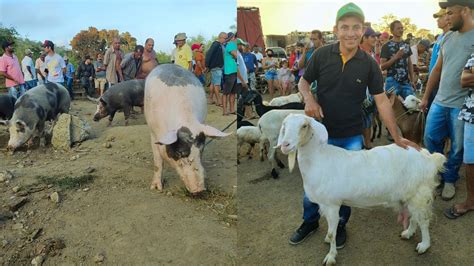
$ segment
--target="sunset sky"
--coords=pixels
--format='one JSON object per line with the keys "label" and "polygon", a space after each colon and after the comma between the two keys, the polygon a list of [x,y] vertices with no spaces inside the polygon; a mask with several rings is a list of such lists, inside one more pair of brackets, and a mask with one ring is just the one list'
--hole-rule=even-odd
{"label": "sunset sky", "polygon": [[[295,30],[302,31],[310,31],[314,29],[318,29],[326,31],[333,28],[337,11],[342,6],[350,1],[340,0],[237,0],[237,6],[254,7],[259,7],[263,31],[265,35],[275,34],[280,35],[286,34]],[[380,18],[386,14],[391,13],[400,18],[405,17],[409,17],[414,24],[418,26],[418,29],[423,28],[430,30],[434,33],[441,32],[437,28],[436,20],[431,16],[439,10],[438,0],[399,0],[395,1],[391,0],[353,0],[353,2],[361,7],[365,14],[366,20],[375,24],[380,23]]]}

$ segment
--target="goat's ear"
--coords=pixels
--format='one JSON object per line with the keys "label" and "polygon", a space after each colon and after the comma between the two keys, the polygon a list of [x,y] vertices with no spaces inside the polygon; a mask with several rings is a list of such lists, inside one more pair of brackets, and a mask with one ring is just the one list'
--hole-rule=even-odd
{"label": "goat's ear", "polygon": [[320,123],[313,119],[312,120],[312,125],[316,136],[319,141],[320,144],[326,144],[328,141],[328,133],[324,125]]}
{"label": "goat's ear", "polygon": [[0,120],[0,125],[7,126],[9,126],[9,120]]}
{"label": "goat's ear", "polygon": [[296,151],[293,151],[288,154],[288,163],[289,171],[291,174],[294,168],[296,159]]}
{"label": "goat's ear", "polygon": [[281,145],[283,141],[285,132],[285,123],[283,123],[280,129],[279,135],[278,137],[277,146],[273,147],[275,148],[279,148]]}

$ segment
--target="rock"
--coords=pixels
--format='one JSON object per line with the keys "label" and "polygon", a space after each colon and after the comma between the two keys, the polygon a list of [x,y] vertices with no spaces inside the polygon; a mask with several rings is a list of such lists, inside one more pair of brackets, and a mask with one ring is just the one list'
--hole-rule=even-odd
{"label": "rock", "polygon": [[84,187],[83,192],[86,192],[90,190],[90,188],[85,188]]}
{"label": "rock", "polygon": [[228,215],[227,217],[232,220],[238,220],[238,216],[236,215]]}
{"label": "rock", "polygon": [[88,139],[90,135],[90,131],[91,127],[90,126],[87,122],[76,116],[71,116],[71,143],[83,142],[84,141]]}
{"label": "rock", "polygon": [[54,148],[59,149],[69,150],[71,146],[72,142],[71,141],[71,126],[70,128],[71,120],[71,115],[67,114],[61,114],[58,119],[53,129],[53,132],[51,142]]}
{"label": "rock", "polygon": [[214,204],[216,208],[221,210],[224,209],[225,206],[224,205],[219,203],[216,203]]}
{"label": "rock", "polygon": [[20,208],[29,201],[27,197],[22,197],[20,198],[16,198],[11,201],[8,207],[10,211],[14,212],[18,210]]}
{"label": "rock", "polygon": [[70,161],[74,161],[78,158],[76,156],[72,156],[70,159]]}
{"label": "rock", "polygon": [[54,148],[58,149],[69,150],[72,144],[77,142],[81,142],[89,138],[90,132],[90,126],[84,121],[78,117],[68,114],[61,114],[58,119],[53,129],[53,133],[52,137],[51,142]]}
{"label": "rock", "polygon": [[54,192],[49,196],[51,200],[52,201],[56,203],[59,203],[60,201],[60,197],[58,192]]}
{"label": "rock", "polygon": [[19,191],[20,191],[21,187],[20,189],[20,186],[16,186],[12,188],[12,191],[15,193]]}
{"label": "rock", "polygon": [[20,230],[24,228],[24,225],[21,223],[15,223],[12,227],[12,229],[16,230]]}
{"label": "rock", "polygon": [[7,221],[8,220],[13,219],[13,214],[11,212],[5,211],[1,211],[0,209],[0,224],[1,224]]}
{"label": "rock", "polygon": [[109,142],[114,142],[115,141],[115,137],[114,136],[111,136],[107,137],[106,141]]}
{"label": "rock", "polygon": [[103,144],[103,147],[107,148],[111,148],[112,147],[111,143],[107,142]]}
{"label": "rock", "polygon": [[57,239],[49,238],[36,245],[34,249],[34,253],[35,255],[39,255],[48,256],[46,255],[54,256],[58,254],[59,254],[61,249],[65,248],[65,245],[63,240],[61,239]]}
{"label": "rock", "polygon": [[93,173],[96,169],[93,167],[90,166],[86,168],[85,171],[87,173]]}
{"label": "rock", "polygon": [[0,182],[4,182],[10,180],[12,180],[14,177],[13,173],[11,171],[5,170],[6,171],[1,171],[0,174]]}
{"label": "rock", "polygon": [[5,248],[9,243],[9,241],[5,239],[3,240],[2,241],[2,248]]}
{"label": "rock", "polygon": [[28,240],[32,241],[39,237],[43,229],[41,228],[38,229],[34,231],[33,232],[30,236],[30,239]]}
{"label": "rock", "polygon": [[42,265],[44,260],[44,257],[41,255],[37,256],[31,261],[32,266],[33,265]]}
{"label": "rock", "polygon": [[105,255],[102,253],[97,254],[94,258],[94,262],[96,263],[100,263],[104,262],[105,258]]}
{"label": "rock", "polygon": [[173,196],[173,193],[169,191],[166,193],[166,196]]}

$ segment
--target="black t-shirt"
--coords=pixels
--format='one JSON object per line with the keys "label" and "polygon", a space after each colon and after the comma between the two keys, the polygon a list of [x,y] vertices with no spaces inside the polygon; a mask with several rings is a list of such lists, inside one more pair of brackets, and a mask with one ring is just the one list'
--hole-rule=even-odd
{"label": "black t-shirt", "polygon": [[318,102],[321,106],[324,114],[323,123],[327,129],[330,138],[341,138],[350,137],[361,134],[363,130],[363,117],[362,104],[366,96],[367,87],[371,95],[383,93],[383,79],[381,71],[375,60],[365,52],[359,49],[353,58],[352,58],[343,65],[338,43],[335,44],[324,46],[315,51],[311,57],[304,74],[303,78],[310,83],[317,80],[317,90]]}
{"label": "black t-shirt", "polygon": [[380,57],[388,60],[402,48],[404,49],[404,53],[403,57],[395,62],[391,67],[387,69],[387,77],[393,77],[396,81],[401,83],[405,83],[409,81],[408,74],[408,59],[412,54],[411,50],[410,45],[404,42],[398,42],[390,41],[384,44],[382,48]]}

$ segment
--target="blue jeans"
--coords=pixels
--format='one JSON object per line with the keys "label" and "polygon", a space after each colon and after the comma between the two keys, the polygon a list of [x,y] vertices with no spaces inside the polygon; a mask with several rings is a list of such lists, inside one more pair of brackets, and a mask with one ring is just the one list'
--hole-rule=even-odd
{"label": "blue jeans", "polygon": [[[356,135],[356,136],[344,138],[329,138],[328,141],[329,144],[348,150],[361,150],[363,147],[363,139],[362,135]],[[304,196],[303,203],[304,210],[303,217],[305,223],[316,223],[320,218],[319,209],[319,205],[310,201],[305,194]],[[342,205],[339,211],[339,215],[340,219],[339,224],[344,226],[348,221],[351,214],[351,208],[348,206]]]}
{"label": "blue jeans", "polygon": [[26,89],[27,90],[31,89],[32,88],[37,86],[37,79],[33,79],[35,80],[25,81]]}
{"label": "blue jeans", "polygon": [[71,99],[73,99],[73,78],[71,77],[65,77],[65,86],[68,91],[70,95]]}
{"label": "blue jeans", "polygon": [[[25,84],[21,84],[16,86],[8,88],[8,90],[10,95],[17,99],[23,95],[26,91],[26,87]],[[17,89],[18,87],[18,91]]]}
{"label": "blue jeans", "polygon": [[206,75],[202,74],[201,75],[197,77],[203,86],[205,86],[205,76]]}
{"label": "blue jeans", "polygon": [[395,87],[395,91],[396,95],[399,95],[405,99],[408,95],[414,95],[414,92],[412,87],[408,82],[404,83],[401,83],[397,81],[392,77],[387,77],[386,80],[385,87],[385,91],[389,90],[391,87]]}
{"label": "blue jeans", "polygon": [[446,171],[441,174],[443,182],[450,183],[455,183],[459,178],[459,171],[463,158],[463,143],[464,121],[458,120],[457,118],[461,108],[455,108],[443,107],[436,103],[433,103],[430,108],[426,121],[425,133],[424,138],[424,143],[427,149],[431,152],[443,153],[446,137],[449,137],[451,141],[451,146],[445,166]]}

